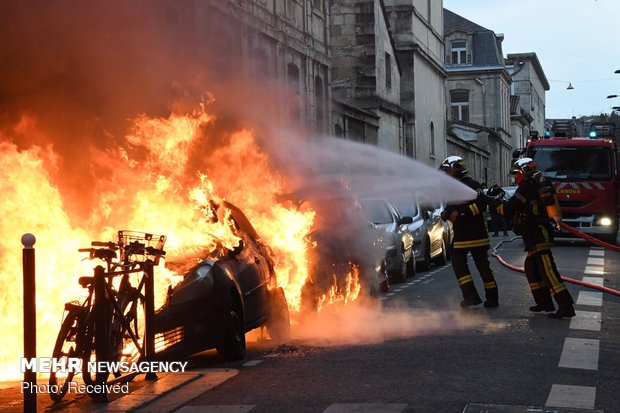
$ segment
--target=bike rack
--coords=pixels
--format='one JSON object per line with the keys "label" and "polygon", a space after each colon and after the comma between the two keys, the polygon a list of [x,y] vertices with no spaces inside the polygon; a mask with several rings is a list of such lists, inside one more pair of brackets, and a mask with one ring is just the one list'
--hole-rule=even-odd
{"label": "bike rack", "polygon": [[[95,338],[95,353],[97,361],[108,361],[109,347],[109,334],[110,318],[113,310],[108,299],[109,289],[107,278],[128,274],[142,272],[144,277],[145,315],[145,326],[144,341],[141,348],[137,346],[141,354],[140,360],[153,361],[155,356],[154,329],[153,323],[154,317],[154,262],[149,259],[143,262],[141,269],[108,272],[101,266],[97,266],[94,270],[94,296]],[[96,378],[96,384],[100,385],[116,383],[126,377],[126,375],[106,382],[107,373],[97,371]],[[103,390],[95,395],[98,401],[108,401],[107,393]],[[149,371],[146,375],[146,380],[156,380],[158,375]]]}

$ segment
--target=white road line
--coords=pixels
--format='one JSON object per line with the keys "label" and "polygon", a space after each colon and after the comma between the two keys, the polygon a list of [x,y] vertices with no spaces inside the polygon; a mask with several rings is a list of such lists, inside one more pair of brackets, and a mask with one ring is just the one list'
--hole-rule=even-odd
{"label": "white road line", "polygon": [[601,257],[604,256],[604,250],[595,250],[591,249],[589,252],[589,255],[592,256],[597,256]]}
{"label": "white road line", "polygon": [[595,406],[596,388],[594,387],[576,386],[553,384],[550,393],[544,407],[563,407],[570,408],[589,409],[593,410]]}
{"label": "white road line", "polygon": [[559,367],[580,369],[593,370],[598,370],[599,348],[600,344],[599,340],[591,339],[583,339],[566,337],[563,349],[559,364]]}
{"label": "white road line", "polygon": [[604,258],[602,258],[588,257],[586,264],[587,265],[599,265],[603,266],[604,264]]}
{"label": "white road line", "polygon": [[571,319],[570,328],[579,330],[600,331],[601,329],[601,312],[576,311],[576,316]]}
{"label": "white road line", "polygon": [[257,365],[261,363],[264,360],[252,360],[247,362],[242,365],[244,367],[252,367]]}
{"label": "white road line", "polygon": [[246,413],[253,409],[257,405],[196,405],[192,406],[185,406],[176,411],[179,413],[242,413]]}
{"label": "white road line", "polygon": [[600,277],[586,277],[588,276],[582,278],[583,281],[594,285],[603,286],[604,284],[604,278]]}
{"label": "white road line", "polygon": [[576,304],[579,305],[598,306],[602,306],[603,298],[603,293],[601,292],[583,291],[579,291],[578,298]]}
{"label": "white road line", "polygon": [[588,274],[599,275],[603,275],[604,273],[604,267],[600,266],[586,266],[584,273]]}
{"label": "white road line", "polygon": [[403,411],[407,408],[407,404],[401,403],[337,403],[331,405],[322,412],[325,413],[372,413],[376,412],[389,413],[399,413]]}

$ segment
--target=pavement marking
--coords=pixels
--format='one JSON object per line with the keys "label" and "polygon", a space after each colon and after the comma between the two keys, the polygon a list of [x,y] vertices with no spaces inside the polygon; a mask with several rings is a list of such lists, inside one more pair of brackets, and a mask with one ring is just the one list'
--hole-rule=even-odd
{"label": "pavement marking", "polygon": [[[168,377],[176,377],[177,374],[164,377],[163,379],[153,382],[153,386],[149,385],[143,387],[133,393],[137,393],[145,389],[145,392],[151,393],[151,399],[143,402],[132,408],[126,408],[119,411],[145,412],[171,412],[216,386],[233,377],[240,372],[236,369],[218,368],[202,369],[190,372],[198,375],[199,377],[182,385],[168,388],[167,386],[157,387],[157,383],[161,382]],[[126,396],[118,400],[126,399],[129,396]]]}
{"label": "pavement marking", "polygon": [[562,407],[588,409],[594,409],[595,405],[596,387],[577,386],[553,384],[545,406],[552,407]]}
{"label": "pavement marking", "polygon": [[583,277],[583,281],[594,285],[603,286],[604,284],[604,278],[600,277]]}
{"label": "pavement marking", "polygon": [[252,367],[257,365],[261,363],[264,360],[252,360],[243,364],[242,367]]}
{"label": "pavement marking", "polygon": [[604,258],[602,258],[588,257],[586,264],[587,265],[599,265],[603,266],[604,264]]}
{"label": "pavement marking", "polygon": [[604,273],[604,267],[596,266],[586,266],[584,273],[588,274],[599,275],[603,275]]}
{"label": "pavement marking", "polygon": [[602,306],[603,298],[603,293],[601,292],[583,291],[579,291],[578,298],[576,304],[579,305],[598,306]]}
{"label": "pavement marking", "polygon": [[583,339],[566,337],[559,364],[558,367],[593,370],[598,370],[599,349],[600,343],[598,339]]}
{"label": "pavement marking", "polygon": [[569,328],[572,329],[584,330],[597,331],[601,331],[601,313],[599,312],[582,311],[576,310],[576,316],[572,318]]}
{"label": "pavement marking", "polygon": [[385,413],[398,413],[402,412],[407,408],[407,404],[401,403],[337,403],[331,405],[322,412],[325,413],[374,413],[378,412]]}
{"label": "pavement marking", "polygon": [[193,406],[185,406],[175,412],[179,413],[242,413],[246,413],[253,409],[257,405],[195,405]]}
{"label": "pavement marking", "polygon": [[596,250],[592,249],[589,251],[589,255],[592,256],[604,256],[604,250]]}

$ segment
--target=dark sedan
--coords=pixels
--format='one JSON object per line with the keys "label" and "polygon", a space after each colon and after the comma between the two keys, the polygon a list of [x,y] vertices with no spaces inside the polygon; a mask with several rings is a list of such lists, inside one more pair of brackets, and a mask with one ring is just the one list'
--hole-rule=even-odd
{"label": "dark sedan", "polygon": [[166,303],[155,313],[156,349],[158,358],[167,358],[183,356],[213,348],[227,361],[239,360],[245,357],[246,343],[244,333],[264,325],[273,340],[280,341],[287,339],[290,329],[288,306],[283,290],[277,286],[272,260],[268,250],[242,211],[230,203],[223,202],[222,206],[230,212],[236,234],[240,239],[239,244],[231,250],[221,248],[186,272],[182,281],[169,291]]}

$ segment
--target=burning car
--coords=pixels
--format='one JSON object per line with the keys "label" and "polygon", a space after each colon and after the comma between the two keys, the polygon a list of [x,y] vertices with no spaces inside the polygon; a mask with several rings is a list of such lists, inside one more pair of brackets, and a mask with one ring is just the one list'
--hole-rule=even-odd
{"label": "burning car", "polygon": [[[289,311],[284,291],[277,285],[274,267],[269,248],[263,243],[250,222],[240,209],[224,200],[220,207],[225,209],[234,233],[239,237],[238,245],[231,249],[220,246],[206,258],[190,267],[185,273],[182,281],[168,291],[166,302],[155,314],[155,347],[158,358],[170,358],[215,348],[220,356],[229,362],[244,358],[246,349],[245,333],[253,329],[264,326],[273,340],[282,341],[287,339],[290,331]],[[171,267],[183,268],[184,263],[172,263]]]}

